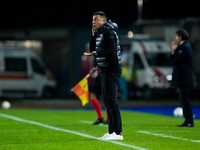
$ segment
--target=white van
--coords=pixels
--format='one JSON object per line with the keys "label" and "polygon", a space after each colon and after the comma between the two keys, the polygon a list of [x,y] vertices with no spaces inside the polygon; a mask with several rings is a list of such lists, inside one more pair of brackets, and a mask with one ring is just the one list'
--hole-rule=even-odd
{"label": "white van", "polygon": [[[132,68],[134,73],[133,74],[133,79],[129,82],[128,86],[129,94],[132,93],[132,95],[136,95],[137,97],[141,97],[145,99],[150,99],[156,94],[162,94],[166,93],[167,90],[171,90],[170,86],[170,82],[172,78],[172,67],[170,59],[170,50],[171,52],[170,44],[162,40],[154,39],[153,39],[148,36],[140,36],[138,37],[136,36],[132,38],[124,37],[120,37],[120,42],[122,53],[122,62],[126,59],[128,66]],[[124,55],[124,54],[126,50],[127,55]],[[123,59],[123,56],[127,56],[125,57]]]}
{"label": "white van", "polygon": [[54,94],[54,90],[56,86],[56,83],[51,74],[46,68],[44,64],[37,54],[36,54],[31,50],[18,45],[14,45],[0,44],[0,97],[17,98],[25,97],[36,98],[52,98]]}

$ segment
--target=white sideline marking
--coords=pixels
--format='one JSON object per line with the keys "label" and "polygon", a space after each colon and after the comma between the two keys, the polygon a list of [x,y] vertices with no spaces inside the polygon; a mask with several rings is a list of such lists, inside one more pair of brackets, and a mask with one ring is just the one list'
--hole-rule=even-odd
{"label": "white sideline marking", "polygon": [[[94,122],[82,120],[80,122],[82,123],[91,124]],[[100,124],[96,126],[101,126],[109,128],[108,127],[108,125]],[[95,126],[95,125],[94,124],[94,126]]]}
{"label": "white sideline marking", "polygon": [[[6,118],[17,121],[27,123],[36,125],[46,128],[54,130],[61,131],[77,135],[88,138],[99,140],[98,137],[96,137],[89,135],[85,134],[70,130],[64,129],[63,129],[56,127],[45,124],[44,124],[37,122],[23,119],[9,115],[0,113],[0,116]],[[138,150],[149,150],[141,147],[140,147],[128,144],[122,143],[123,142],[111,141],[106,141],[104,142],[109,142],[114,144],[126,147],[131,148]]]}
{"label": "white sideline marking", "polygon": [[175,137],[168,135],[161,134],[153,133],[146,131],[139,131],[137,132],[151,135],[158,136],[166,138],[176,139],[185,141],[194,142],[200,142],[200,140],[194,140],[188,139],[184,139],[180,137]]}

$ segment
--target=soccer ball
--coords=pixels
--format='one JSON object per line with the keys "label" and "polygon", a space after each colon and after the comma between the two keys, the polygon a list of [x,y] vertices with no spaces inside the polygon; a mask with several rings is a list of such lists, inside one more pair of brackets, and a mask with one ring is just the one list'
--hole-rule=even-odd
{"label": "soccer ball", "polygon": [[3,101],[2,104],[2,108],[6,110],[10,108],[11,106],[11,104],[7,101]]}
{"label": "soccer ball", "polygon": [[178,108],[175,108],[173,113],[176,118],[180,118],[183,117],[183,111],[181,107],[176,107]]}

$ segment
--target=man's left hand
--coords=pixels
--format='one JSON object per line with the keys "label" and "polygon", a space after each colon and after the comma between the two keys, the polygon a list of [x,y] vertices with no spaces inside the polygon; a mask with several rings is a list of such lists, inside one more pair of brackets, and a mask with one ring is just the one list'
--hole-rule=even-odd
{"label": "man's left hand", "polygon": [[89,56],[97,56],[97,55],[96,51],[91,52],[93,53],[89,53],[85,52],[84,55]]}

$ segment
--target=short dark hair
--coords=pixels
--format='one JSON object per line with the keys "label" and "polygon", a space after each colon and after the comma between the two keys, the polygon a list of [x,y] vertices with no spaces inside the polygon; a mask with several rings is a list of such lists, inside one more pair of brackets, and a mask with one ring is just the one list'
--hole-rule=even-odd
{"label": "short dark hair", "polygon": [[107,15],[102,11],[98,11],[94,13],[93,12],[93,17],[95,15],[99,15],[106,20],[107,20]]}
{"label": "short dark hair", "polygon": [[182,40],[188,40],[189,39],[189,35],[187,31],[184,29],[180,29],[175,32],[177,35],[177,36],[181,36],[182,38]]}

